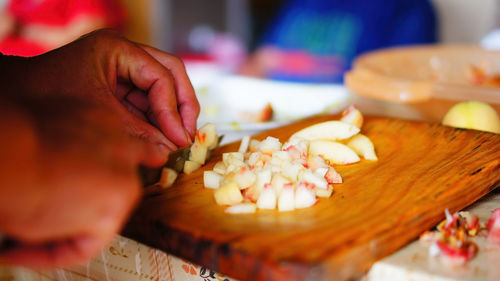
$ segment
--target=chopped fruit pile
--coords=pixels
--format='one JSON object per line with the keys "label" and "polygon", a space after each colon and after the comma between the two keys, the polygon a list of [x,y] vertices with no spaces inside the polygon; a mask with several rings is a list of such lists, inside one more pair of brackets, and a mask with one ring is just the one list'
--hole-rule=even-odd
{"label": "chopped fruit pile", "polygon": [[462,265],[474,257],[478,250],[477,245],[466,238],[476,236],[480,229],[479,221],[477,216],[468,212],[459,212],[452,215],[449,212],[447,208],[445,211],[446,219],[437,226],[435,231],[426,231],[420,236],[420,240],[432,243],[429,249],[431,256],[438,256],[443,263],[453,266]]}
{"label": "chopped fruit pile", "polygon": [[204,172],[204,187],[215,189],[214,195],[217,204],[230,206],[225,210],[229,213],[252,213],[259,209],[277,209],[281,211],[288,211],[313,206],[317,201],[317,197],[330,197],[333,191],[333,184],[342,183],[342,178],[332,165],[354,163],[360,161],[360,156],[368,160],[378,160],[373,145],[369,138],[359,133],[363,120],[361,113],[354,107],[350,107],[344,113],[340,121],[329,121],[313,125],[299,131],[292,135],[288,141],[282,144],[279,139],[270,136],[261,141],[244,137],[237,152],[224,153],[221,161],[215,164],[213,170]]}
{"label": "chopped fruit pile", "polygon": [[[212,123],[208,122],[197,130],[194,141],[189,150],[187,160],[183,157],[179,157],[180,163],[174,163],[183,165],[180,170],[186,174],[190,174],[201,167],[209,159],[211,150],[215,149],[218,146],[219,138],[216,133],[216,125]],[[161,177],[158,184],[164,188],[172,186],[178,175],[177,171],[168,167],[164,167],[162,170]]]}

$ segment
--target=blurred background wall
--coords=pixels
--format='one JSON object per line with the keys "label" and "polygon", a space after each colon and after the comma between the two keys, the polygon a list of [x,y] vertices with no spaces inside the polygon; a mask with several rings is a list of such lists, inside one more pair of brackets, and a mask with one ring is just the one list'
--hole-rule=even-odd
{"label": "blurred background wall", "polygon": [[[164,50],[176,53],[203,51],[216,34],[231,35],[229,39],[238,41],[244,48],[251,50],[255,47],[266,26],[276,13],[278,8],[288,0],[139,0],[115,0],[122,3],[127,12],[126,25],[124,29],[125,34],[134,41],[149,44]],[[440,42],[449,43],[476,43],[494,28],[500,26],[499,14],[500,0],[432,0],[439,19],[439,36]],[[24,3],[41,3],[48,0],[17,0]],[[6,3],[13,0],[0,0],[0,9],[5,10]],[[3,25],[0,21],[0,32]],[[101,0],[104,2],[113,0]],[[97,2],[100,0],[91,0]]]}
{"label": "blurred background wall", "polygon": [[[143,42],[147,42],[166,50],[177,51],[188,46],[189,32],[200,25],[207,26],[218,32],[231,32],[251,48],[255,45],[257,38],[263,31],[270,18],[272,18],[279,6],[285,0],[212,0],[208,1],[198,0],[145,0],[141,1],[129,0],[124,0],[130,12],[130,23],[126,32],[131,38]],[[500,1],[496,0],[433,0],[439,19],[439,37],[441,42],[448,43],[476,43],[494,28],[500,25],[499,13]]]}
{"label": "blurred background wall", "polygon": [[440,39],[442,42],[455,43],[477,43],[490,31],[495,27],[500,28],[500,16],[499,12],[500,6],[500,1],[494,0],[433,0],[436,9],[440,20]]}

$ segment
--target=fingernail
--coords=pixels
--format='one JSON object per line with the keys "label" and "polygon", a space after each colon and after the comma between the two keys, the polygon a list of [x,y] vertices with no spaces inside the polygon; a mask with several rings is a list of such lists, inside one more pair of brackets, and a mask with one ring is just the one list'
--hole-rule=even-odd
{"label": "fingernail", "polygon": [[157,149],[162,153],[166,153],[168,154],[173,151],[177,150],[177,146],[176,146],[172,143],[158,143],[157,145]]}
{"label": "fingernail", "polygon": [[188,145],[189,144],[190,146],[193,142],[193,140],[192,140],[190,135],[189,134],[185,128],[184,131]]}

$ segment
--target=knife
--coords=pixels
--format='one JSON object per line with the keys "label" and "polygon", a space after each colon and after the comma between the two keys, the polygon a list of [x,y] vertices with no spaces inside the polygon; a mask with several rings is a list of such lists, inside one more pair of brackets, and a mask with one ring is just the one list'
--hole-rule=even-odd
{"label": "knife", "polygon": [[159,167],[150,167],[142,165],[139,166],[138,171],[140,180],[143,187],[147,187],[157,183],[160,179],[163,167],[167,167],[172,169],[179,173],[183,171],[185,161],[189,159],[190,151],[190,147],[185,147],[170,153],[168,159],[167,163],[163,166]]}
{"label": "knife", "polygon": [[[157,183],[160,179],[163,167],[174,169],[177,173],[181,173],[183,170],[185,161],[189,159],[190,151],[190,146],[175,151],[170,153],[166,164],[160,167],[149,167],[141,165],[139,166],[138,171],[141,183],[143,187],[148,187]],[[218,136],[219,145],[225,135]]]}

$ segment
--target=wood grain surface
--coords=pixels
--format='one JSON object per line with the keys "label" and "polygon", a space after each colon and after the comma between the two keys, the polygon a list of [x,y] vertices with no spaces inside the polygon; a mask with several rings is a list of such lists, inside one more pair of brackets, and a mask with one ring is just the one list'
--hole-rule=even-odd
{"label": "wood grain surface", "polygon": [[[203,188],[203,171],[209,169],[220,159],[223,152],[236,151],[240,143],[234,143],[218,148],[207,165],[193,174],[180,176],[176,185],[159,194],[145,197],[125,228],[123,235],[240,280],[353,280],[363,275],[374,262],[397,250],[443,219],[445,207],[453,213],[471,204],[492,190],[500,186],[500,135],[470,130],[456,129],[428,123],[367,116],[362,131],[373,140],[379,159],[376,163],[364,160],[359,163],[336,167],[343,177],[345,183],[336,185],[332,197],[327,199],[323,198],[313,207],[290,212],[266,211],[258,210],[256,214],[232,215],[224,214],[224,208],[215,204],[212,190]],[[283,143],[293,132],[312,124],[337,118],[337,116],[317,116],[259,134],[255,138],[262,139],[269,135],[280,138]]]}

